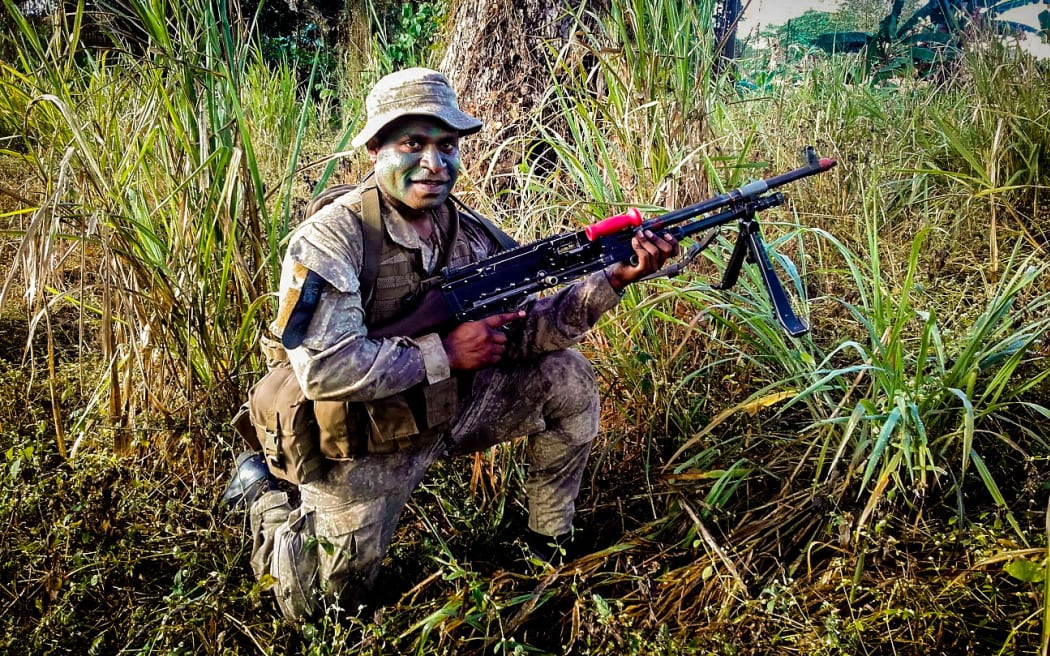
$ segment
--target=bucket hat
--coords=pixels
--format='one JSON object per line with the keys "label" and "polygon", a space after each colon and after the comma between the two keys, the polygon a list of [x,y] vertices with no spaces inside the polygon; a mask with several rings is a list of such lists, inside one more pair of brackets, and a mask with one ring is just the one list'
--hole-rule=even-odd
{"label": "bucket hat", "polygon": [[482,121],[460,110],[455,93],[446,77],[438,72],[427,68],[415,67],[398,71],[383,77],[375,85],[366,98],[367,121],[364,127],[354,138],[350,144],[355,148],[363,146],[391,122],[404,116],[414,115],[429,116],[441,121],[464,136],[475,133],[482,127]]}

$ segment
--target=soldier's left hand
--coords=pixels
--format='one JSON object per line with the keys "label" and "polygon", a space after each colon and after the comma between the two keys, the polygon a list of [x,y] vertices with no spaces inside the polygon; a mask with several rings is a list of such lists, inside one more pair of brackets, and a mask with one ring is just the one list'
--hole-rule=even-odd
{"label": "soldier's left hand", "polygon": [[626,262],[612,265],[607,271],[611,285],[618,291],[635,281],[656,272],[663,268],[666,262],[677,255],[679,251],[679,244],[669,233],[658,235],[650,231],[638,230],[632,238],[632,242],[636,263]]}

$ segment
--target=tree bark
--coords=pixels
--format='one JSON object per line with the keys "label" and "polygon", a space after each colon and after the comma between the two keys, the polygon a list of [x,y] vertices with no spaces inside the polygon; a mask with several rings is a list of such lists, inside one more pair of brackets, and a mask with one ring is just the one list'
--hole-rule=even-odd
{"label": "tree bark", "polygon": [[[550,83],[549,61],[568,44],[578,23],[570,11],[580,9],[584,0],[551,3],[547,0],[459,0],[451,15],[451,33],[447,36],[445,53],[439,68],[449,78],[459,97],[461,108],[483,120],[485,125],[480,134],[472,139],[498,145],[520,135],[534,112],[540,110],[539,101]],[[504,172],[519,162],[523,153],[521,148],[505,149],[492,168],[497,172]],[[596,4],[590,1],[587,8],[593,10]]]}
{"label": "tree bark", "polygon": [[742,13],[742,7],[741,0],[721,0],[715,18],[715,42],[717,50],[714,66],[716,75],[720,73],[736,59],[736,38],[737,26]]}

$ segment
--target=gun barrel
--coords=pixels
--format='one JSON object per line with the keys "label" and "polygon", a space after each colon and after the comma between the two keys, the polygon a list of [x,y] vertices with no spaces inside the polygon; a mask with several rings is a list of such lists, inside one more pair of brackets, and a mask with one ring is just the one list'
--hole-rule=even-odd
{"label": "gun barrel", "polygon": [[749,183],[731,191],[693,205],[666,213],[647,222],[644,227],[655,231],[663,228],[738,202],[754,199],[769,191],[803,178],[827,171],[837,164],[836,160],[829,158],[823,158],[815,162],[770,178]]}
{"label": "gun barrel", "polygon": [[731,191],[683,208],[671,211],[642,223],[640,212],[634,207],[623,214],[612,216],[590,225],[584,229],[587,239],[592,241],[627,228],[641,227],[659,232],[667,227],[719,209],[731,204],[756,198],[773,189],[806,177],[827,171],[836,166],[837,162],[834,158],[817,158],[813,156],[806,165],[773,177],[748,183]]}

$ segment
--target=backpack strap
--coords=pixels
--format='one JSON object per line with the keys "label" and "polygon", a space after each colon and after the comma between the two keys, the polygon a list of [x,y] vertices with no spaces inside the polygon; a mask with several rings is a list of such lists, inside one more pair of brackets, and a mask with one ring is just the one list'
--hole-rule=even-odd
{"label": "backpack strap", "polygon": [[[383,242],[383,230],[378,186],[373,183],[361,188],[362,208],[363,262],[359,279],[363,305],[367,306],[371,299],[376,283]],[[502,250],[509,250],[520,246],[517,242],[488,219],[468,206],[456,196],[450,194],[449,197],[459,208],[467,213],[481,225],[493,240],[499,244]],[[447,264],[458,235],[458,222],[453,215],[451,234],[439,270]],[[370,180],[371,175],[364,180]]]}
{"label": "backpack strap", "polygon": [[378,187],[374,184],[362,188],[361,192],[362,204],[362,219],[361,224],[363,241],[362,262],[362,269],[359,277],[360,291],[363,306],[367,306],[370,302],[375,289],[383,245],[383,230]]}

